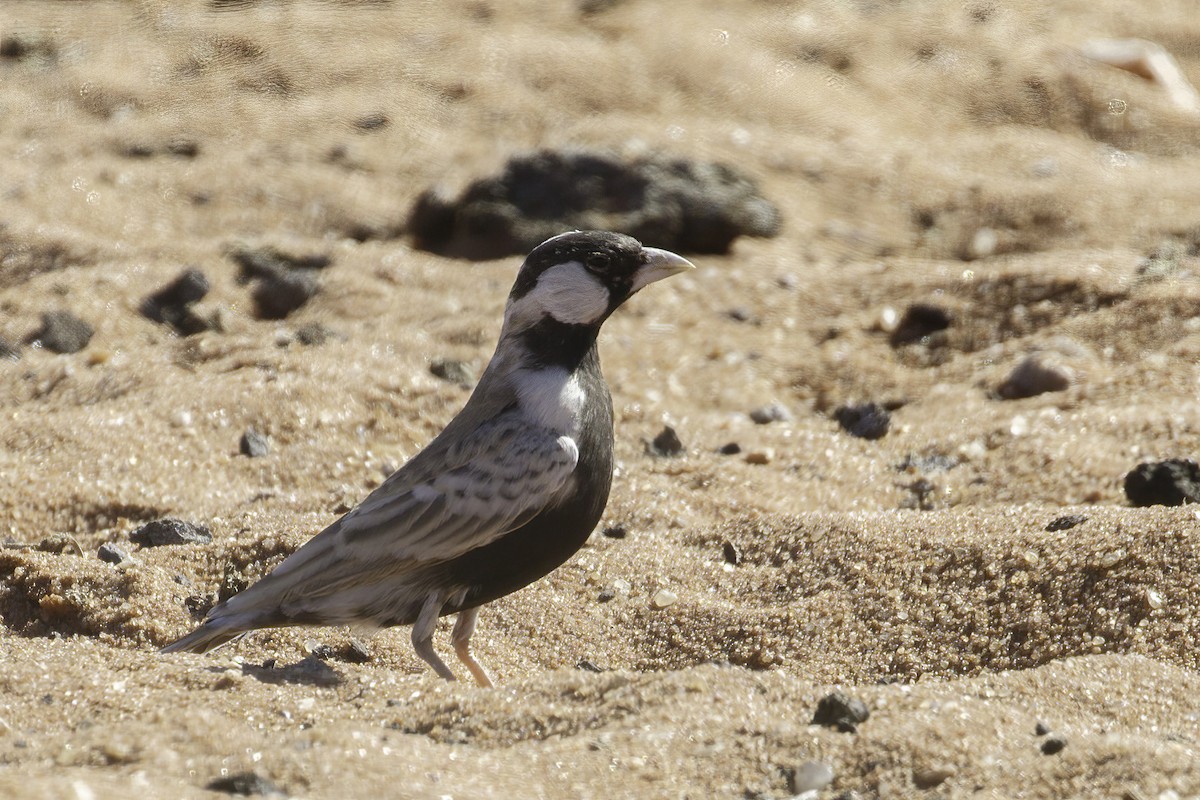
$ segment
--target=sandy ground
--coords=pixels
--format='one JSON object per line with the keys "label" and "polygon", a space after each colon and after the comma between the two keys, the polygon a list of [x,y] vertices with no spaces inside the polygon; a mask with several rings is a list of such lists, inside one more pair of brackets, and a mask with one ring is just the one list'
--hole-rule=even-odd
{"label": "sandy ground", "polygon": [[[1160,1],[1131,13],[1124,2],[815,3],[249,2],[7,2],[0,24],[0,338],[20,348],[20,360],[0,360],[0,694],[0,796],[19,798],[201,797],[235,788],[298,797],[791,797],[1175,798],[1200,795],[1200,516],[1194,507],[1131,509],[1121,484],[1142,460],[1195,457],[1200,449],[1200,120],[1148,80],[1079,55],[1091,38],[1140,37],[1163,45],[1200,84],[1200,23],[1191,0]],[[406,629],[376,635],[357,664],[347,630],[270,631],[211,656],[157,656],[156,648],[188,630],[225,579],[254,579],[363,496],[452,417],[469,391],[429,374],[437,357],[486,364],[518,259],[473,263],[417,252],[402,232],[409,205],[430,184],[461,185],[527,148],[569,144],[727,161],[755,177],[785,218],[780,238],[739,241],[729,256],[697,257],[697,272],[651,287],[607,324],[601,350],[617,411],[618,474],[603,527],[623,526],[624,539],[599,534],[556,574],[485,609],[475,647],[503,684],[495,691],[439,682],[410,651]],[[265,245],[332,258],[317,296],[283,321],[258,320],[229,248]],[[185,338],[137,313],[143,298],[193,266],[213,284],[196,310],[222,327]],[[1050,352],[1070,387],[1024,399],[1000,400],[999,387],[1016,364],[1035,351]],[[66,356],[27,344],[45,312],[63,309],[95,326],[87,348]],[[129,532],[164,515],[210,526],[212,544],[138,549]],[[818,699],[836,689],[866,702],[872,715],[852,734],[810,724]],[[837,407],[870,400],[893,408],[889,434],[875,441],[849,436],[834,419]],[[889,334],[912,303],[936,305],[952,324],[923,342],[893,346]],[[669,423],[687,448],[674,459],[649,455],[645,444]],[[270,436],[267,457],[240,456],[238,439],[249,426]],[[747,412],[779,402],[790,418],[757,426]],[[333,333],[323,345],[302,345],[296,332],[318,322]],[[96,557],[105,542],[132,554],[118,566]],[[1072,528],[1045,530],[1065,515],[1087,517]]]}

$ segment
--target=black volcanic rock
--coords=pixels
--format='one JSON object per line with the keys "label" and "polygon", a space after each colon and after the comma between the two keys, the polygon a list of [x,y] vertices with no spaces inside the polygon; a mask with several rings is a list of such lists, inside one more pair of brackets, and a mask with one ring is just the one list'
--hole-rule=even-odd
{"label": "black volcanic rock", "polygon": [[512,157],[499,175],[477,179],[456,199],[437,186],[420,195],[409,215],[408,228],[421,248],[449,255],[481,260],[525,253],[551,236],[574,229],[603,229],[624,232],[650,245],[687,253],[726,253],[738,236],[777,236],[781,223],[778,208],[761,196],[754,181],[731,166],[656,155],[628,158],[604,151],[544,150]]}

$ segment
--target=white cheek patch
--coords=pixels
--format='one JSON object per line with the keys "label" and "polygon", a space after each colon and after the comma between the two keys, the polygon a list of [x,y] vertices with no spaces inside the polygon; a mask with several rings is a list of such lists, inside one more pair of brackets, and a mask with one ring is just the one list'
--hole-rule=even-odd
{"label": "white cheek patch", "polygon": [[542,273],[535,286],[522,300],[536,306],[559,322],[566,324],[589,324],[598,321],[608,309],[611,300],[609,290],[579,262],[568,262],[553,267]]}

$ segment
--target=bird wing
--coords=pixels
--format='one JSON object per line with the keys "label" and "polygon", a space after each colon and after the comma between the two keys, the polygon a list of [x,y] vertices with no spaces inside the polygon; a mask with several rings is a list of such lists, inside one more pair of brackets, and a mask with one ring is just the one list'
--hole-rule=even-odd
{"label": "bird wing", "polygon": [[579,458],[578,446],[571,437],[529,422],[514,410],[488,420],[443,450],[441,458],[415,460],[374,491],[360,505],[302,547],[273,571],[271,578],[300,572],[320,583],[323,570],[341,574],[350,563],[367,572],[378,566],[394,573],[399,565],[449,560],[491,542],[533,518],[568,486]]}
{"label": "bird wing", "polygon": [[347,546],[376,557],[422,561],[444,561],[483,546],[523,524],[542,510],[564,489],[576,467],[579,455],[577,443],[570,437],[528,422],[515,413],[506,414],[481,425],[470,435],[446,451],[447,468],[415,484],[394,487],[382,486],[344,519],[341,534]]}

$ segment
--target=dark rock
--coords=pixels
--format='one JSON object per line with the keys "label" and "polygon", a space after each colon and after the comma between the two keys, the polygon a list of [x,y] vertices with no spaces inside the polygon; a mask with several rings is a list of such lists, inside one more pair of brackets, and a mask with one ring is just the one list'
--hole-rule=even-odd
{"label": "dark rock", "polygon": [[211,532],[207,527],[171,518],[153,520],[129,534],[130,541],[143,547],[151,547],[172,545],[205,544],[211,543],[213,539]]}
{"label": "dark rock", "polygon": [[184,606],[195,619],[203,619],[216,603],[211,596],[201,595],[190,595],[184,599]]}
{"label": "dark rock", "polygon": [[1173,506],[1200,502],[1200,466],[1193,460],[1169,459],[1160,462],[1140,464],[1125,476],[1124,487],[1126,495],[1133,506],[1144,507],[1156,505]]}
{"label": "dark rock", "polygon": [[120,144],[117,148],[117,152],[126,158],[147,159],[154,155],[154,148],[149,144],[142,142],[127,142]]}
{"label": "dark rock", "polygon": [[936,305],[925,303],[914,303],[908,307],[890,337],[890,344],[895,347],[919,341],[934,333],[949,328],[954,320],[948,311]]}
{"label": "dark rock", "polygon": [[1029,355],[1016,366],[999,386],[997,392],[1002,399],[1021,399],[1036,396],[1044,393],[1064,391],[1070,388],[1076,379],[1076,371],[1066,363],[1061,355],[1050,351],[1041,351]]}
{"label": "dark rock", "polygon": [[320,291],[320,283],[315,271],[306,269],[296,269],[259,280],[258,284],[252,291],[252,297],[255,303],[257,316],[261,319],[282,319],[303,305]]}
{"label": "dark rock", "polygon": [[252,292],[257,314],[260,319],[282,319],[312,298],[320,290],[319,271],[331,264],[331,258],[325,255],[315,254],[297,256],[268,247],[258,248],[234,248],[228,256],[241,266],[241,282],[258,281]]}
{"label": "dark rock", "polygon": [[52,41],[20,34],[10,34],[0,37],[0,58],[21,61],[33,58],[39,58],[47,62],[55,60],[57,56],[57,48]]}
{"label": "dark rock", "polygon": [[357,639],[352,639],[350,643],[339,653],[340,660],[350,663],[367,663],[372,659],[372,655],[366,645]]}
{"label": "dark rock", "polygon": [[210,282],[202,271],[194,268],[190,268],[181,273],[177,278],[147,298],[145,304],[157,309],[166,306],[185,306],[190,305],[204,298],[210,289]]}
{"label": "dark rock", "polygon": [[615,539],[623,539],[627,537],[628,531],[624,525],[612,525],[603,529],[602,533],[605,537]]}
{"label": "dark rock", "polygon": [[576,665],[577,669],[594,673],[603,673],[605,670],[591,661],[586,659],[581,659]]}
{"label": "dark rock", "polygon": [[651,454],[663,457],[674,457],[682,455],[685,451],[684,446],[677,433],[671,426],[664,426],[663,430],[650,442],[648,449]]}
{"label": "dark rock", "polygon": [[478,260],[525,253],[549,237],[573,229],[604,229],[627,233],[648,244],[686,253],[726,253],[739,235],[776,236],[781,222],[776,207],[761,196],[754,181],[728,165],[696,162],[659,155],[627,159],[606,151],[544,150],[511,158],[500,175],[476,180],[456,199],[437,186],[420,195],[410,214],[408,226],[420,248]]}
{"label": "dark rock", "polygon": [[302,344],[306,346],[317,346],[325,344],[333,335],[333,332],[322,323],[314,321],[302,325],[296,330],[295,337]]}
{"label": "dark rock", "polygon": [[606,587],[601,590],[597,596],[597,600],[602,603],[610,602],[612,600],[616,598],[617,594],[613,588],[609,587]]}
{"label": "dark rock", "polygon": [[1038,721],[1035,726],[1035,735],[1040,737],[1050,733],[1052,730],[1048,724],[1042,721]]}
{"label": "dark rock", "polygon": [[253,458],[264,457],[269,454],[270,447],[268,437],[252,427],[246,430],[242,435],[239,442],[239,450],[240,454]]}
{"label": "dark rock", "polygon": [[0,337],[0,360],[7,360],[16,361],[20,359],[20,351],[17,345],[12,344],[2,337]]}
{"label": "dark rock", "polygon": [[879,439],[888,433],[890,425],[890,414],[882,405],[872,402],[862,404],[841,406],[835,410],[834,417],[841,427],[853,436],[870,440]]}
{"label": "dark rock", "polygon": [[835,728],[842,732],[856,732],[858,724],[866,721],[869,717],[869,710],[864,702],[839,692],[834,692],[823,697],[819,702],[811,723]]}
{"label": "dark rock", "polygon": [[451,359],[444,359],[440,358],[432,361],[430,365],[430,372],[435,376],[448,382],[454,383],[464,388],[469,388],[474,385],[477,379],[475,374],[469,365],[464,362]]}
{"label": "dark rock", "polygon": [[121,547],[113,543],[102,543],[97,550],[97,555],[100,560],[108,563],[117,564],[124,562],[130,558],[129,554]]}
{"label": "dark rock", "polygon": [[740,564],[742,560],[742,553],[739,547],[730,540],[725,540],[722,545],[724,560],[728,563],[734,565]]}
{"label": "dark rock", "polygon": [[1062,734],[1056,733],[1050,733],[1042,742],[1040,746],[1041,752],[1046,755],[1053,755],[1062,751],[1067,745],[1067,740]]}
{"label": "dark rock", "polygon": [[221,583],[218,589],[217,602],[224,602],[246,589],[249,584],[248,580],[237,567],[234,563],[228,562],[224,566]]}
{"label": "dark rock", "polygon": [[784,422],[792,420],[792,416],[786,407],[778,403],[774,403],[756,408],[749,412],[750,419],[757,424],[762,425],[768,424],[774,422]]}
{"label": "dark rock", "polygon": [[1076,514],[1060,516],[1051,521],[1044,529],[1048,532],[1058,532],[1070,529],[1087,521],[1088,517],[1084,515]]}
{"label": "dark rock", "polygon": [[29,339],[55,353],[64,354],[76,353],[85,348],[96,331],[91,325],[67,311],[55,311],[42,314],[42,328]]}
{"label": "dark rock", "polygon": [[309,655],[313,658],[323,661],[327,661],[335,657],[335,650],[330,644],[320,643],[310,648]]}
{"label": "dark rock", "polygon": [[719,448],[718,452],[723,455],[734,455],[739,454],[742,450],[741,446],[736,442],[729,442]]}
{"label": "dark rock", "polygon": [[271,247],[259,248],[234,248],[228,256],[242,268],[241,280],[245,281],[256,278],[268,278],[278,273],[294,269],[322,270],[332,263],[331,257],[321,254],[296,255],[284,252]]}
{"label": "dark rock", "polygon": [[748,308],[742,307],[735,307],[726,312],[727,316],[734,321],[739,322],[756,322],[758,321],[754,314]]}
{"label": "dark rock", "polygon": [[196,141],[188,139],[174,139],[166,144],[165,151],[170,154],[177,157],[190,159],[198,156],[200,149],[199,145]]}
{"label": "dark rock", "polygon": [[195,314],[189,307],[207,294],[211,285],[202,271],[193,268],[184,271],[176,279],[142,301],[141,313],[148,318],[158,322],[169,324],[184,336],[193,335],[209,328],[209,322]]}
{"label": "dark rock", "polygon": [[254,795],[278,795],[285,794],[276,785],[266,778],[254,772],[243,772],[217,778],[209,782],[206,786],[207,790],[245,796]]}

